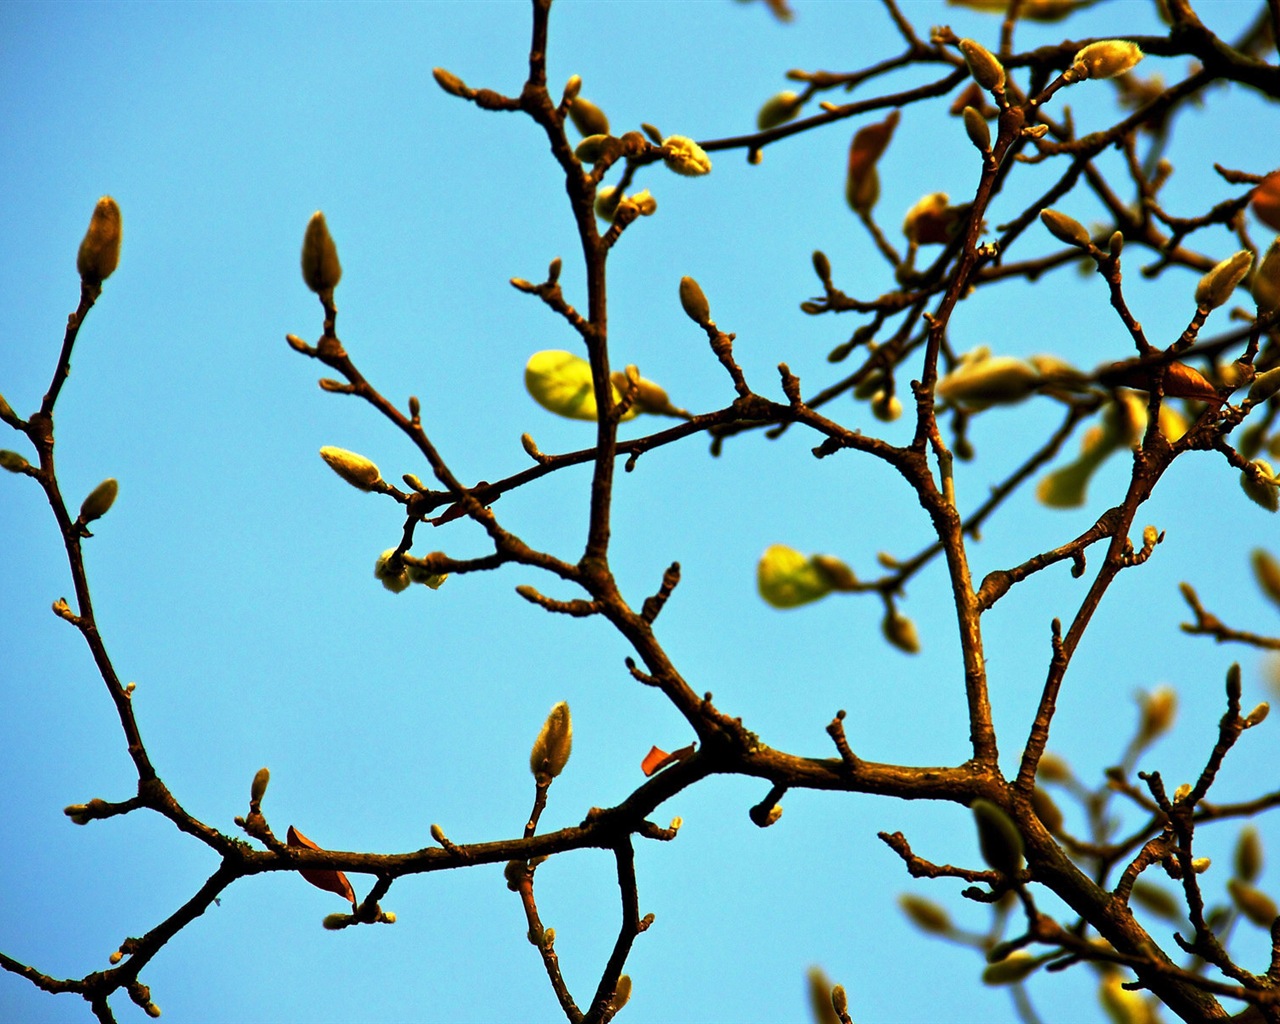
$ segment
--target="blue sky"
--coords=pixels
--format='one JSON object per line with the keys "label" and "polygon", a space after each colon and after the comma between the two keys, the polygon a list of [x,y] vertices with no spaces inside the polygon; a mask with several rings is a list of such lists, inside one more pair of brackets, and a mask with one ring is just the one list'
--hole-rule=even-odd
{"label": "blue sky", "polygon": [[[22,415],[39,405],[78,289],[73,257],[96,198],[109,192],[124,210],[123,260],[82,332],[57,413],[58,471],[70,504],[108,475],[120,479],[120,498],[86,549],[99,623],[122,677],[135,681],[139,722],[160,774],[193,814],[229,833],[260,765],[274,773],[264,810],[278,833],[291,823],[329,848],[404,851],[426,846],[433,821],[459,843],[517,835],[533,799],[527,750],[553,702],[573,707],[575,756],[553,788],[543,827],[561,827],[633,790],[648,746],[679,747],[691,738],[678,715],[625,673],[623,643],[600,623],[550,616],[514,595],[521,582],[568,599],[564,585],[515,568],[390,595],[372,579],[375,556],[400,538],[398,505],[345,487],[316,455],[327,444],[372,457],[388,479],[428,471],[404,440],[363,405],[316,388],[320,367],[288,349],[284,334],[319,337],[320,307],[298,277],[298,249],[308,216],[323,208],[342,256],[339,333],[361,371],[396,402],[418,394],[429,433],[462,480],[497,479],[527,466],[521,432],[552,453],[587,445],[590,425],[552,418],[526,396],[521,368],[535,350],[576,347],[571,331],[507,278],[539,279],[558,254],[569,301],[584,301],[581,262],[561,183],[541,132],[522,116],[484,113],[439,91],[429,71],[442,64],[474,86],[517,92],[527,63],[527,4],[9,4],[0,7],[0,83],[8,144],[0,148],[0,391]],[[905,486],[877,463],[851,454],[818,462],[795,430],[778,441],[739,437],[714,461],[701,440],[651,453],[617,482],[614,563],[626,596],[638,603],[675,559],[685,570],[658,632],[684,676],[779,749],[829,757],[824,725],[843,706],[855,750],[869,759],[951,765],[967,756],[962,677],[941,566],[921,573],[901,607],[918,623],[926,650],[914,660],[884,647],[877,602],[837,598],[783,614],[754,593],[755,559],[772,542],[836,554],[869,575],[877,550],[910,556],[930,539],[927,520]],[[893,906],[901,890],[934,896],[975,929],[985,920],[951,882],[913,883],[875,833],[901,830],[931,860],[978,861],[967,810],[792,792],[779,825],[761,832],[746,817],[766,789],[754,781],[715,779],[660,809],[686,823],[676,843],[638,847],[641,910],[657,917],[633,951],[631,1021],[805,1020],[804,969],[817,962],[848,988],[855,1021],[1015,1020],[1005,993],[980,986],[973,952],[920,938]],[[8,726],[0,757],[1,950],[55,975],[82,976],[189,897],[214,868],[213,857],[156,818],[137,814],[76,829],[61,813],[67,803],[129,796],[133,781],[114,714],[80,639],[47,609],[71,588],[53,521],[30,480],[0,479],[0,669]],[[843,162],[853,125],[843,123],[768,149],[761,167],[724,152],[706,179],[645,172],[660,210],[628,231],[610,261],[612,350],[696,411],[726,404],[729,382],[675,299],[680,275],[697,276],[755,389],[777,397],[776,363],[785,360],[812,390],[835,377],[824,356],[855,324],[798,312],[817,287],[808,254],[825,249],[845,290],[877,295],[889,276],[843,200]],[[401,880],[384,903],[397,925],[322,932],[338,899],[282,874],[237,883],[142,974],[169,1020],[557,1020],[558,1008],[498,867]],[[1118,758],[1133,724],[1133,691],[1171,683],[1183,701],[1179,725],[1143,762],[1176,783],[1197,773],[1213,742],[1227,664],[1244,662],[1247,706],[1267,696],[1257,656],[1180,635],[1182,578],[1235,625],[1275,633],[1277,619],[1246,578],[1249,548],[1278,545],[1274,519],[1247,501],[1219,457],[1180,460],[1145,511],[1169,536],[1146,566],[1121,576],[1075,660],[1051,740],[1090,781]],[[790,67],[850,70],[897,51],[891,25],[878,3],[798,3],[795,23],[779,26],[759,4],[587,2],[558,4],[551,22],[550,80],[577,75],[614,122],[707,139],[745,132]],[[1099,280],[1065,272],[1036,288],[979,294],[953,320],[953,342],[1018,356],[1050,350],[1086,368],[1130,350]],[[1024,740],[1047,663],[1049,618],[1072,615],[1084,588],[1059,566],[1015,591],[984,619],[996,717],[1007,770]],[[1188,215],[1232,194],[1210,165],[1269,170],[1276,110],[1219,89],[1177,127],[1166,203]],[[537,893],[572,989],[585,999],[611,946],[619,917],[611,857],[588,851],[540,870]],[[908,111],[882,164],[881,220],[889,231],[923,193],[971,194],[980,168],[944,102]],[[1087,509],[1048,513],[1020,494],[994,519],[971,555],[976,577],[1072,538],[1123,492],[1120,460],[1098,475]],[[576,560],[585,526],[586,471],[580,468],[503,497],[494,511],[528,542]],[[1058,416],[1046,398],[975,425],[979,457],[958,479],[962,505],[973,508]],[[1130,300],[1152,339],[1172,340],[1190,318],[1195,275],[1181,270],[1152,285],[1133,273]],[[1213,795],[1224,802],[1274,788],[1274,741],[1264,728],[1244,736]],[[88,1019],[87,1008],[0,974],[0,1018],[35,1021]],[[1079,969],[1035,983],[1045,1020],[1086,1020],[1094,979]],[[1111,3],[1070,24],[1073,37],[1156,31],[1147,4]],[[943,22],[994,47],[999,21],[930,2],[903,4],[919,31]],[[464,521],[419,533],[419,551],[485,554],[482,531]],[[996,224],[1043,188],[1052,169],[1024,168],[991,213]],[[1105,84],[1063,93],[1083,130],[1108,124]],[[841,402],[843,421],[900,442],[910,431]],[[1253,6],[1205,5],[1208,23],[1230,38]],[[1022,45],[1060,41],[1063,27],[1024,26]],[[1204,850],[1225,856],[1231,827],[1204,832]],[[1203,236],[1204,251],[1221,259],[1237,248],[1228,236]],[[1260,933],[1241,936],[1256,968],[1268,947]],[[1081,198],[1063,209],[1086,223],[1098,213]],[[1150,59],[1149,69],[1174,79],[1183,63]],[[119,997],[120,1020],[144,1019]],[[1027,255],[1053,246],[1030,233]]]}

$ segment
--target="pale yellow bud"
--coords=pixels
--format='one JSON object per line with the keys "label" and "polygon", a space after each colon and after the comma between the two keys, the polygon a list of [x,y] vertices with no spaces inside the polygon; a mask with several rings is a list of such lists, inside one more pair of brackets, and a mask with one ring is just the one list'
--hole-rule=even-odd
{"label": "pale yellow bud", "polygon": [[331,236],[323,213],[317,210],[312,216],[305,231],[301,257],[301,266],[304,282],[314,292],[321,294],[332,290],[340,281],[342,270],[334,242]]}
{"label": "pale yellow bud", "polygon": [[1258,829],[1253,825],[1247,825],[1242,829],[1235,848],[1234,861],[1235,875],[1245,882],[1253,882],[1261,872],[1263,861],[1263,854],[1261,838]]}
{"label": "pale yellow bud", "polygon": [[663,159],[668,168],[682,175],[689,176],[698,176],[708,174],[712,168],[711,160],[698,144],[688,137],[674,135],[663,139]]}
{"label": "pale yellow bud", "polygon": [[912,654],[918,654],[921,648],[918,632],[914,623],[911,619],[898,613],[894,610],[888,610],[882,620],[881,627],[883,636],[892,646],[905,653]]}
{"label": "pale yellow bud", "polygon": [[546,719],[532,748],[530,760],[531,770],[539,782],[548,782],[562,772],[570,756],[572,745],[572,725],[568,703],[562,701],[555,705]]}
{"label": "pale yellow bud", "polygon": [[632,991],[632,980],[629,975],[623,974],[620,976],[610,1003],[615,1010],[621,1009],[629,1001]]}
{"label": "pale yellow bud", "polygon": [[965,106],[962,113],[965,128],[970,140],[977,149],[984,153],[988,152],[991,147],[991,137],[989,125],[986,120],[978,110],[971,106]]}
{"label": "pale yellow bud", "polygon": [[790,91],[784,91],[773,96],[761,107],[757,115],[757,128],[764,131],[788,122],[796,117],[800,109],[800,99],[797,93]]}
{"label": "pale yellow bud", "polygon": [[461,79],[442,67],[435,67],[432,73],[437,84],[446,92],[455,96],[462,97],[467,96],[467,88]]}
{"label": "pale yellow bud", "polygon": [[1144,999],[1139,993],[1123,988],[1123,978],[1117,973],[1112,972],[1104,976],[1099,987],[1099,1002],[1107,1014],[1112,1024],[1147,1024],[1152,1018]]}
{"label": "pale yellow bud", "polygon": [[80,522],[88,523],[102,517],[112,506],[118,494],[118,482],[113,478],[108,478],[100,483],[83,501],[80,511]]}
{"label": "pale yellow bud", "polygon": [[1258,505],[1273,513],[1280,509],[1280,495],[1270,462],[1263,460],[1254,460],[1253,465],[1257,468],[1262,479],[1258,479],[1253,472],[1243,471],[1241,475],[1241,485],[1246,495]]}
{"label": "pale yellow bud", "polygon": [[597,190],[594,208],[596,216],[611,222],[623,197],[622,191],[612,186],[604,186]]}
{"label": "pale yellow bud", "polygon": [[1236,288],[1248,272],[1253,262],[1253,254],[1246,250],[1242,250],[1222,261],[1202,277],[1195,291],[1196,306],[1213,310],[1227,302]]}
{"label": "pale yellow bud", "polygon": [[1079,78],[1105,79],[1115,77],[1129,71],[1143,59],[1144,54],[1136,43],[1124,40],[1105,40],[1088,45],[1076,53],[1073,63],[1073,69]]}
{"label": "pale yellow bud", "polygon": [[1270,400],[1280,389],[1280,365],[1257,376],[1247,394],[1247,400],[1252,405],[1257,405]]}
{"label": "pale yellow bud", "polygon": [[936,383],[936,394],[950,403],[972,410],[978,410],[992,405],[1017,403],[1031,394],[1040,386],[1041,377],[1035,368],[1025,361],[1007,356],[985,358],[970,365],[963,365]]}
{"label": "pale yellow bud", "polygon": [[1269,702],[1261,702],[1253,708],[1249,714],[1244,718],[1243,727],[1247,729],[1260,724],[1266,719],[1269,713]]}
{"label": "pale yellow bud", "polygon": [[1167,732],[1175,720],[1177,708],[1177,694],[1171,687],[1161,686],[1151,693],[1142,696],[1140,700],[1141,708],[1141,717],[1139,736],[1143,741],[1148,742]]}
{"label": "pale yellow bud", "polygon": [[83,282],[90,285],[98,285],[108,278],[118,265],[122,236],[122,224],[120,208],[111,196],[103,196],[97,202],[87,231],[78,250],[77,269]]}
{"label": "pale yellow bud", "polygon": [[1040,212],[1040,219],[1047,229],[1058,239],[1067,244],[1087,249],[1092,242],[1088,231],[1080,222],[1058,211],[1050,209],[1045,209]]}
{"label": "pale yellow bud", "polygon": [[319,451],[322,458],[337,475],[357,489],[369,491],[381,480],[381,474],[377,466],[370,460],[359,454],[338,447],[324,446]]}
{"label": "pale yellow bud", "polygon": [[606,143],[610,142],[612,137],[605,134],[595,134],[584,138],[575,149],[575,155],[580,162],[593,164],[602,159],[606,150]]}
{"label": "pale yellow bud", "polygon": [[1275,902],[1270,896],[1239,878],[1233,878],[1226,883],[1233,901],[1242,914],[1251,922],[1261,927],[1269,928],[1280,913]]}
{"label": "pale yellow bud", "polygon": [[948,934],[953,927],[947,909],[932,901],[913,894],[903,894],[898,897],[899,906],[913,923],[924,932],[935,934]]}
{"label": "pale yellow bud", "polygon": [[983,983],[992,986],[1005,985],[1023,981],[1040,966],[1038,959],[1031,954],[1019,949],[1002,960],[987,966],[984,970],[982,976]]}
{"label": "pale yellow bud", "polygon": [[992,92],[1002,91],[1006,80],[1005,70],[994,54],[972,39],[961,39],[958,44],[968,66],[970,73],[980,86]]}
{"label": "pale yellow bud", "polygon": [[1280,606],[1280,562],[1266,550],[1259,548],[1251,552],[1251,563],[1255,577],[1260,587],[1269,599]]}
{"label": "pale yellow bud", "polygon": [[892,422],[898,419],[902,414],[903,408],[901,400],[895,395],[882,390],[876,392],[871,401],[871,407],[873,415],[882,422]]}
{"label": "pale yellow bud", "polygon": [[396,550],[395,548],[385,550],[375,563],[375,578],[381,581],[384,587],[394,593],[401,593],[410,586],[410,580],[402,559],[400,563],[400,569],[398,573],[393,573],[389,567],[389,563]]}
{"label": "pale yellow bud", "polygon": [[700,326],[705,327],[711,323],[708,301],[699,284],[694,278],[686,276],[681,278],[679,285],[679,295],[682,306],[688,317]]}
{"label": "pale yellow bud", "polygon": [[609,120],[602,110],[593,103],[580,96],[575,96],[569,106],[569,115],[574,125],[583,137],[609,134]]}

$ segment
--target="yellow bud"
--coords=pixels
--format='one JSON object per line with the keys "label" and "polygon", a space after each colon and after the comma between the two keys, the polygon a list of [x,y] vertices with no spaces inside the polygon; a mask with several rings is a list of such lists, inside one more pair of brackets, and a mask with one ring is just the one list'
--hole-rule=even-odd
{"label": "yellow bud", "polygon": [[8,450],[0,449],[0,467],[10,472],[17,473],[21,473],[30,465],[27,459],[18,453]]}
{"label": "yellow bud", "polygon": [[104,196],[97,201],[88,229],[79,248],[77,258],[77,269],[83,282],[90,285],[98,285],[108,278],[118,265],[122,236],[122,224],[120,208],[112,197]]}
{"label": "yellow bud", "polygon": [[1070,781],[1074,776],[1069,764],[1060,756],[1051,752],[1045,752],[1041,757],[1037,767],[1037,777],[1047,782],[1055,782],[1064,783]]}
{"label": "yellow bud", "polygon": [[440,574],[431,572],[420,565],[411,564],[406,562],[406,572],[411,583],[422,584],[433,590],[438,590],[447,579],[449,574]]}
{"label": "yellow bud", "polygon": [[1227,881],[1228,890],[1236,906],[1249,921],[1261,927],[1269,928],[1280,913],[1275,902],[1271,897],[1239,878],[1233,878]]}
{"label": "yellow bud", "polygon": [[1259,548],[1253,551],[1251,555],[1251,561],[1254,574],[1259,586],[1270,600],[1280,606],[1280,561],[1263,549]]}
{"label": "yellow bud", "polygon": [[574,125],[583,137],[609,134],[609,120],[602,110],[593,103],[580,96],[575,96],[569,106],[569,115]]}
{"label": "yellow bud", "polygon": [[1254,460],[1252,465],[1258,468],[1263,479],[1258,479],[1252,472],[1244,471],[1241,475],[1241,485],[1246,495],[1258,505],[1273,513],[1280,509],[1280,496],[1270,463],[1263,460]]}
{"label": "yellow bud", "polygon": [[705,327],[711,324],[708,301],[699,284],[694,278],[686,276],[681,278],[679,285],[679,295],[682,306],[687,316],[700,326]]}
{"label": "yellow bud", "polygon": [[882,422],[892,422],[898,419],[902,414],[903,408],[901,400],[895,395],[880,390],[876,392],[871,401],[871,409],[874,416]]}
{"label": "yellow bud", "polygon": [[86,523],[99,519],[111,508],[118,494],[118,482],[113,478],[108,478],[100,483],[83,501],[80,511],[80,522]]}
{"label": "yellow bud", "polygon": [[1253,254],[1246,250],[1242,250],[1222,261],[1202,277],[1195,291],[1196,306],[1213,310],[1227,302],[1236,288],[1248,272],[1253,262]]}
{"label": "yellow bud", "polygon": [[788,122],[796,117],[800,110],[800,99],[797,93],[790,91],[784,91],[775,95],[765,102],[757,114],[757,128],[764,131]]}
{"label": "yellow bud", "polygon": [[669,169],[686,176],[698,176],[708,174],[712,168],[711,160],[698,144],[688,137],[674,135],[663,139],[664,162]]}
{"label": "yellow bud", "polygon": [[832,984],[821,968],[814,966],[807,973],[811,1008],[815,1024],[839,1024],[839,1019],[832,1004]]}
{"label": "yellow bud", "polygon": [[[528,392],[543,408],[566,418],[596,421],[598,412],[594,391],[590,364],[580,357],[563,350],[547,350],[531,355],[525,369],[525,385]],[[633,419],[639,412],[633,407],[624,414],[623,419]],[[613,401],[617,402],[621,398],[617,388],[613,387]]]}
{"label": "yellow bud", "polygon": [[400,593],[409,587],[410,581],[405,567],[401,559],[399,573],[393,573],[388,565],[396,549],[392,548],[385,550],[375,563],[375,578],[381,581],[384,587],[394,593]]}
{"label": "yellow bud", "polygon": [[602,159],[606,150],[606,143],[612,139],[606,134],[595,134],[586,137],[578,145],[575,150],[575,155],[581,162],[594,164]]}
{"label": "yellow bud", "polygon": [[1201,857],[1192,859],[1192,869],[1197,874],[1204,874],[1211,866],[1211,858],[1207,857]]}
{"label": "yellow bud", "polygon": [[361,455],[338,447],[326,446],[320,449],[320,455],[333,471],[352,486],[364,491],[370,491],[382,479],[379,469],[373,462]]}
{"label": "yellow bud", "polygon": [[1040,374],[1028,363],[1011,356],[988,357],[971,365],[963,365],[936,383],[936,394],[951,403],[975,411],[991,405],[1016,403],[1033,393],[1041,383]]}
{"label": "yellow bud", "polygon": [[777,608],[792,608],[820,599],[831,592],[832,585],[828,577],[800,552],[784,545],[773,545],[762,555],[757,568],[757,581],[759,593],[766,602]]}
{"label": "yellow bud", "polygon": [[854,590],[857,586],[857,579],[850,567],[840,559],[830,555],[816,554],[811,557],[811,563],[827,580],[835,590],[848,591]]}
{"label": "yellow bud", "polygon": [[1112,972],[1104,976],[1099,987],[1099,1002],[1107,1014],[1113,1024],[1147,1024],[1152,1018],[1144,999],[1139,993],[1125,989],[1120,974]]}
{"label": "yellow bud", "polygon": [[610,1003],[614,1010],[618,1010],[625,1006],[631,997],[632,987],[632,981],[629,975],[623,974],[620,976]]}
{"label": "yellow bud", "polygon": [[116,950],[109,955],[109,962],[114,965],[119,963],[123,960],[124,956],[123,952],[120,950]]}
{"label": "yellow bud", "polygon": [[1058,211],[1050,209],[1045,209],[1040,212],[1040,219],[1047,229],[1059,240],[1067,244],[1087,249],[1092,242],[1088,231],[1080,222]]}
{"label": "yellow bud", "polygon": [[1255,273],[1251,288],[1251,294],[1255,301],[1260,315],[1268,313],[1280,306],[1280,236],[1270,246]]}
{"label": "yellow bud", "polygon": [[1246,882],[1253,882],[1261,872],[1263,861],[1262,842],[1257,828],[1253,825],[1246,825],[1241,831],[1235,848],[1234,861],[1235,876]]}
{"label": "yellow bud", "polygon": [[569,706],[563,701],[554,705],[542,727],[532,748],[530,760],[531,770],[539,782],[548,782],[562,772],[570,756],[572,745],[572,727]]}
{"label": "yellow bud", "polygon": [[1166,890],[1156,885],[1139,880],[1134,884],[1131,894],[1133,902],[1150,912],[1171,921],[1181,921],[1185,916],[1182,906],[1177,899]]}
{"label": "yellow bud", "polygon": [[149,1001],[143,1007],[145,1013],[150,1017],[155,1018],[159,1018],[162,1012],[158,1005]]}
{"label": "yellow bud", "polygon": [[1006,80],[1005,70],[999,60],[982,45],[971,39],[961,39],[958,45],[967,63],[970,73],[980,86],[992,92],[1002,91]]}
{"label": "yellow bud", "polygon": [[317,210],[312,216],[305,231],[301,257],[302,276],[307,287],[318,294],[330,291],[339,283],[342,272],[335,244],[331,236],[323,213]]}
{"label": "yellow bud", "polygon": [[945,908],[931,900],[912,894],[902,894],[898,899],[899,906],[913,923],[924,932],[935,934],[948,934],[952,928],[951,918]]}
{"label": "yellow bud", "polygon": [[261,802],[265,795],[269,783],[270,773],[268,767],[263,767],[256,772],[251,784],[251,802],[257,804]]}
{"label": "yellow bud", "polygon": [[1280,389],[1280,365],[1257,376],[1253,382],[1247,395],[1248,402],[1252,405],[1258,405],[1270,400]]}
{"label": "yellow bud", "polygon": [[635,206],[640,216],[651,216],[656,212],[657,206],[656,200],[647,189],[646,189],[626,198]]}
{"label": "yellow bud", "polygon": [[847,1015],[848,1011],[848,1003],[846,989],[841,985],[838,984],[832,987],[831,998],[832,1007],[838,1015],[842,1014]]}
{"label": "yellow bud", "polygon": [[337,913],[326,915],[322,922],[324,928],[328,930],[339,930],[348,926],[353,920],[352,915]]}
{"label": "yellow bud", "polygon": [[1038,959],[1031,954],[1019,949],[1002,960],[987,966],[984,970],[982,976],[983,983],[992,986],[1011,984],[1024,980],[1040,966]]}
{"label": "yellow bud", "polygon": [[986,120],[978,110],[971,106],[965,106],[962,113],[964,125],[969,138],[975,147],[985,154],[991,147],[991,137],[989,125]]}
{"label": "yellow bud", "polygon": [[1088,45],[1076,53],[1073,63],[1073,70],[1079,78],[1105,79],[1115,77],[1129,71],[1143,59],[1144,54],[1136,43],[1124,40],[1105,40]]}
{"label": "yellow bud", "polygon": [[1249,714],[1244,719],[1243,727],[1247,729],[1262,723],[1267,717],[1269,713],[1269,702],[1261,702],[1253,708]]}
{"label": "yellow bud", "polygon": [[921,648],[917,629],[913,621],[909,618],[898,613],[894,610],[888,610],[882,620],[881,629],[885,638],[892,646],[905,653],[912,654],[918,654]]}
{"label": "yellow bud", "polygon": [[1017,826],[1005,811],[990,801],[980,798],[973,801],[971,807],[977,827],[980,851],[987,864],[996,871],[1011,878],[1021,869],[1023,855],[1023,841]]}
{"label": "yellow bud", "polygon": [[1149,742],[1166,732],[1172,725],[1176,717],[1177,705],[1177,694],[1171,687],[1163,686],[1148,694],[1140,696],[1141,715],[1139,736],[1142,741]]}
{"label": "yellow bud", "polygon": [[443,68],[435,67],[432,73],[436,82],[443,90],[452,95],[465,98],[467,94],[467,88],[460,78]]}
{"label": "yellow bud", "polygon": [[604,186],[597,190],[594,208],[595,215],[604,220],[612,221],[624,194],[618,189],[612,186]]}

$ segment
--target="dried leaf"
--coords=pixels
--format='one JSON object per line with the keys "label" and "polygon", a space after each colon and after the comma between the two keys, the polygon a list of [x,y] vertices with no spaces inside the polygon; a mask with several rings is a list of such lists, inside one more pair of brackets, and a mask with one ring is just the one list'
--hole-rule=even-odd
{"label": "dried leaf", "polygon": [[[352,886],[342,871],[331,869],[298,869],[303,878],[316,887],[339,895],[353,904],[357,902]],[[290,825],[287,835],[287,843],[289,847],[323,850],[317,845]]]}

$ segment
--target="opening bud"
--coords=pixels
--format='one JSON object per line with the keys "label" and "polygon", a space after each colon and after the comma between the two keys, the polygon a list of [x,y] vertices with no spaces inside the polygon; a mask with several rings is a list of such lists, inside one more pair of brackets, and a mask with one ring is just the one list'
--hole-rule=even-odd
{"label": "opening bud", "polygon": [[342,272],[335,244],[331,236],[323,213],[317,210],[312,216],[306,228],[301,255],[301,266],[303,278],[308,288],[319,294],[330,291],[339,283]]}
{"label": "opening bud", "polygon": [[1197,306],[1211,310],[1218,308],[1229,300],[1232,293],[1248,272],[1253,262],[1253,254],[1246,250],[1242,250],[1222,261],[1202,277],[1195,291],[1195,299]]}
{"label": "opening bud", "polygon": [[664,162],[668,168],[679,174],[687,176],[700,176],[709,173],[712,166],[711,161],[705,152],[694,140],[684,136],[672,135],[663,140]]}
{"label": "opening bud", "polygon": [[363,491],[370,491],[382,479],[378,467],[370,460],[359,454],[338,447],[326,446],[319,450],[321,456],[333,471],[352,486]]}
{"label": "opening bud", "polygon": [[396,552],[396,548],[385,550],[375,563],[375,578],[381,581],[384,587],[394,593],[401,593],[410,586],[410,580],[405,566],[402,559],[395,559],[398,566],[398,572],[393,572],[389,565]]}
{"label": "opening bud", "polygon": [[1088,45],[1076,53],[1073,63],[1073,71],[1078,78],[1106,79],[1118,76],[1130,70],[1145,57],[1138,44],[1125,40],[1105,40]]}
{"label": "opening bud", "polygon": [[112,196],[103,196],[98,200],[91,218],[90,224],[78,250],[77,269],[83,282],[89,285],[100,285],[117,268],[122,238],[122,225],[120,208]]}
{"label": "opening bud", "polygon": [[562,701],[553,706],[537,737],[531,751],[530,762],[531,770],[540,784],[547,783],[562,772],[571,754],[572,742],[572,725],[568,703]]}

